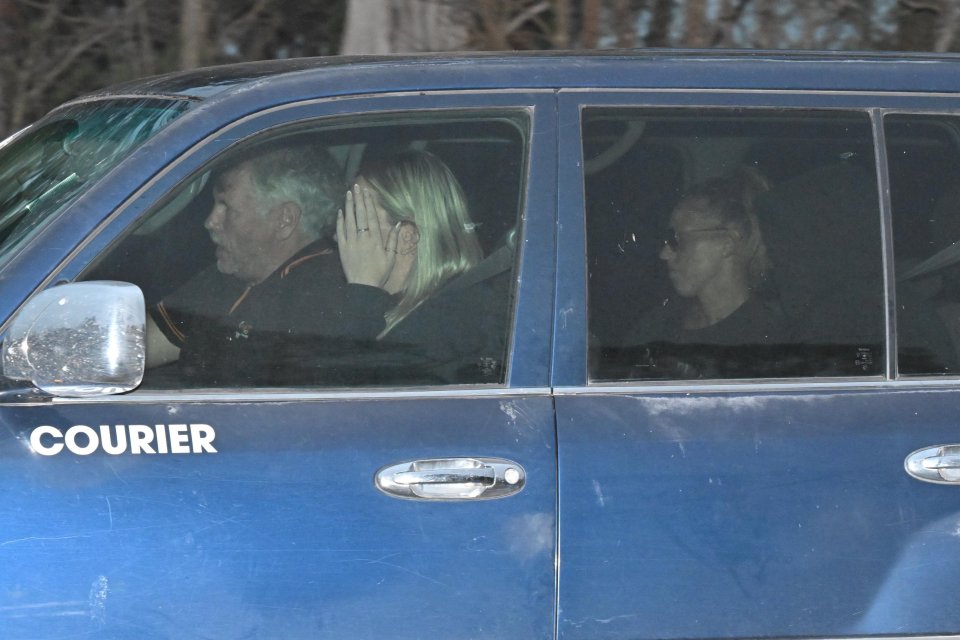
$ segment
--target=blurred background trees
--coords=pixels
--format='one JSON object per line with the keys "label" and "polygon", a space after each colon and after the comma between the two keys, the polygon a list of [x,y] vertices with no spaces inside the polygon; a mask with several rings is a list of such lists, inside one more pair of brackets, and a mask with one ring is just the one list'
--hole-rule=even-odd
{"label": "blurred background trees", "polygon": [[129,78],[227,62],[303,56],[424,51],[640,47],[721,47],[732,48],[950,51],[960,49],[960,0],[166,0],[0,0],[0,137],[25,125],[65,99]]}

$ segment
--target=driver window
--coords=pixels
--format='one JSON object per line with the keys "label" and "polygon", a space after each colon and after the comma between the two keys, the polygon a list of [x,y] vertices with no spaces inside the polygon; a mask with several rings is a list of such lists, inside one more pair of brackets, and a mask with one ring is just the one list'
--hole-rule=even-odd
{"label": "driver window", "polygon": [[315,121],[271,131],[231,148],[188,179],[143,217],[142,222],[87,270],[82,279],[129,281],[143,289],[148,309],[148,368],[142,388],[349,387],[504,383],[506,371],[518,228],[525,171],[528,119],[526,112],[395,114],[388,116]]}

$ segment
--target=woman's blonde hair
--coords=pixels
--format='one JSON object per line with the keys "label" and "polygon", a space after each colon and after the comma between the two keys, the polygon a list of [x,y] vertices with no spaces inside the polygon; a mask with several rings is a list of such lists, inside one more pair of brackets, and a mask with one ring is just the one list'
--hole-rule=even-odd
{"label": "woman's blonde hair", "polygon": [[425,300],[452,278],[470,269],[482,260],[482,250],[476,237],[462,188],[450,169],[437,157],[427,151],[405,151],[364,168],[361,174],[379,197],[379,201],[395,222],[414,222],[419,234],[419,240],[416,246],[416,260],[406,286],[400,294],[399,302],[385,314],[387,325],[379,337],[383,337]]}

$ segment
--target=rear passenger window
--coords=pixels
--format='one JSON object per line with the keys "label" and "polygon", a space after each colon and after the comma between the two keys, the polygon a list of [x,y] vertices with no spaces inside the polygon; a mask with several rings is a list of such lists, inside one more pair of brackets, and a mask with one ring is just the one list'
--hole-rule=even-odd
{"label": "rear passenger window", "polygon": [[958,352],[960,345],[960,194],[960,118],[945,116],[889,115],[884,119],[891,189],[897,308],[898,373],[928,375],[955,374],[958,370]]}
{"label": "rear passenger window", "polygon": [[884,304],[879,203],[870,120],[866,113],[838,111],[592,108],[583,111],[583,143],[589,283],[590,379],[594,380],[713,379],[880,375],[884,367]]}
{"label": "rear passenger window", "polygon": [[529,115],[522,111],[403,113],[311,121],[269,131],[241,142],[212,161],[146,214],[140,224],[89,268],[83,279],[131,281],[143,290],[149,311],[145,388],[348,387],[503,383],[505,379],[513,292],[515,254],[526,163]]}

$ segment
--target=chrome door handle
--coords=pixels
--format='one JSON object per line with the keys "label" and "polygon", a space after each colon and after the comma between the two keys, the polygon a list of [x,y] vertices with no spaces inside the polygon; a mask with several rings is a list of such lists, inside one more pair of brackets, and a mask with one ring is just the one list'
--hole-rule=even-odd
{"label": "chrome door handle", "polygon": [[941,445],[920,449],[907,456],[904,465],[907,473],[918,480],[941,484],[960,484],[960,444],[953,444],[949,445]]}
{"label": "chrome door handle", "polygon": [[521,466],[511,461],[497,458],[447,458],[410,461],[384,466],[375,474],[375,486],[391,497],[410,499],[443,500],[491,499],[504,497],[519,492],[525,484],[525,472]]}

